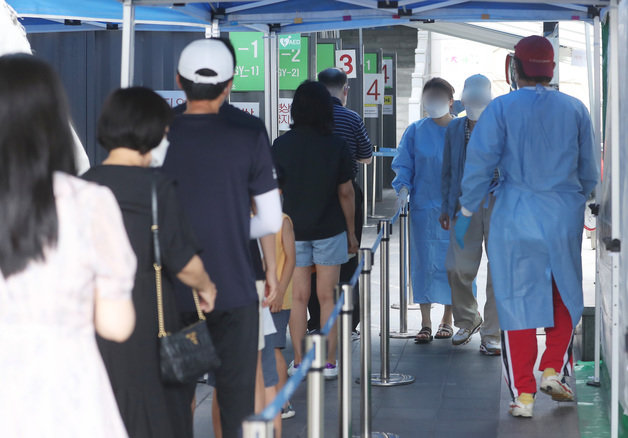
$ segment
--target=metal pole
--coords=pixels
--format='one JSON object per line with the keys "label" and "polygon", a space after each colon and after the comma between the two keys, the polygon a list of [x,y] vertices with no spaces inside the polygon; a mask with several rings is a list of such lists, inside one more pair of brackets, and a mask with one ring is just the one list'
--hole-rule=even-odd
{"label": "metal pole", "polygon": [[[371,212],[371,216],[374,217],[375,215],[376,196],[377,166],[378,157],[374,155],[372,162],[372,193]],[[376,144],[374,147],[375,151],[379,150]]]}
{"label": "metal pole", "polygon": [[[595,145],[598,158],[598,165],[600,162],[602,138],[601,129],[601,31],[600,16],[594,17],[593,32],[593,63],[594,67],[593,74],[593,98],[591,108],[592,118],[595,136]],[[600,373],[601,341],[602,305],[601,292],[599,278],[599,259],[600,251],[596,249],[596,270],[595,293],[595,330],[594,353],[594,375],[593,380],[587,383],[592,386],[600,386]],[[591,238],[597,238],[597,234]]]}
{"label": "metal pole", "polygon": [[352,326],[353,302],[353,288],[347,284],[336,286],[336,291],[338,298],[344,291],[344,301],[341,309],[339,329],[339,347],[340,351],[339,360],[339,382],[338,386],[339,392],[339,438],[352,438],[352,371],[351,367],[352,363]]}
{"label": "metal pole", "polygon": [[401,374],[390,374],[389,339],[390,334],[389,319],[389,248],[391,227],[391,223],[390,219],[379,220],[379,228],[383,231],[380,248],[380,344],[380,374],[372,374],[372,384],[376,386],[398,386],[413,383],[415,379],[413,376]]}
{"label": "metal pole", "polygon": [[[620,125],[619,102],[619,67],[618,0],[611,0],[609,15],[609,26],[610,30],[609,43],[610,48],[609,65],[610,91],[609,95],[611,126],[610,132],[611,178],[611,212],[612,222],[611,227],[612,239],[621,241],[620,190],[621,175],[620,170],[620,138],[619,133]],[[619,251],[611,252],[612,273],[611,310],[611,406],[611,438],[618,438],[619,426],[619,362],[620,329],[619,324]]]}
{"label": "metal pole", "polygon": [[268,73],[271,77],[271,115],[272,119],[271,126],[271,144],[279,136],[278,125],[278,108],[279,86],[278,67],[279,63],[278,58],[278,40],[276,32],[272,31],[269,38],[270,50],[270,64],[271,68]]}
{"label": "metal pole", "polygon": [[360,343],[361,355],[361,367],[360,380],[362,383],[360,387],[360,412],[361,438],[371,438],[372,432],[371,393],[371,284],[371,279],[372,261],[373,255],[370,249],[361,249],[359,252],[360,261],[364,260],[364,263],[359,280],[361,329]]}
{"label": "metal pole", "polygon": [[399,322],[400,329],[396,332],[391,332],[390,338],[412,338],[416,336],[416,331],[408,332],[408,282],[409,278],[408,271],[408,249],[409,245],[408,234],[408,203],[406,202],[402,207],[399,218],[399,238],[400,256],[399,307],[400,315],[399,313],[400,324]]}
{"label": "metal pole", "polygon": [[315,356],[310,370],[307,377],[307,438],[324,438],[324,380],[323,371],[326,364],[326,339],[324,335],[317,334],[305,336],[305,351],[315,348]]}
{"label": "metal pole", "polygon": [[135,6],[132,0],[124,0],[123,7],[122,49],[121,52],[121,87],[126,88],[131,86],[133,82],[134,70],[135,34]]}
{"label": "metal pole", "polygon": [[272,141],[273,123],[271,105],[271,83],[272,81],[270,72],[271,68],[270,51],[271,40],[270,36],[270,32],[265,32],[263,40],[264,42],[264,60],[265,70],[270,73],[265,74],[264,101],[264,119],[267,132]]}
{"label": "metal pole", "polygon": [[243,423],[243,438],[274,438],[274,434],[273,421],[267,421],[257,416],[253,416],[246,419]]}
{"label": "metal pole", "polygon": [[363,226],[367,227],[368,223],[368,164],[364,163],[362,168],[363,170]]}

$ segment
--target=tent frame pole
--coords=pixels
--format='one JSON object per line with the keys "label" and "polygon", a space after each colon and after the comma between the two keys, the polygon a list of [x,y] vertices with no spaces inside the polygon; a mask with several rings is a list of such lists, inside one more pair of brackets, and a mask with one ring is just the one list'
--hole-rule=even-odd
{"label": "tent frame pole", "polygon": [[135,50],[135,6],[132,0],[124,0],[123,5],[122,42],[121,65],[121,87],[124,88],[130,87],[133,83]]}
{"label": "tent frame pole", "polygon": [[[618,0],[611,0],[609,15],[610,33],[609,37],[610,41],[609,66],[610,86],[608,101],[610,105],[611,128],[610,137],[611,161],[611,194],[612,240],[621,239],[620,215],[620,171],[619,152],[620,148],[619,141],[619,71]],[[620,272],[619,265],[619,251],[611,252],[612,274],[611,309],[611,438],[617,438],[619,431],[619,337],[619,276]]]}

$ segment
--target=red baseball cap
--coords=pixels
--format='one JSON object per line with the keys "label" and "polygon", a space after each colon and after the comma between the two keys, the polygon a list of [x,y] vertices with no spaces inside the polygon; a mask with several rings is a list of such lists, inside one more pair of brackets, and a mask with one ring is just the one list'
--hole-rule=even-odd
{"label": "red baseball cap", "polygon": [[515,57],[521,61],[522,67],[525,74],[530,77],[553,77],[554,71],[554,50],[552,44],[547,38],[539,36],[529,36],[520,40],[515,47]]}

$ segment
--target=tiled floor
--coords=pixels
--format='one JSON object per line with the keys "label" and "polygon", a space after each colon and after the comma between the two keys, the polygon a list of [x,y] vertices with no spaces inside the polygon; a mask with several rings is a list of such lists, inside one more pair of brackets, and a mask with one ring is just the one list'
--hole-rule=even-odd
{"label": "tiled floor", "polygon": [[[415,345],[412,340],[390,339],[390,371],[410,374],[417,378],[414,384],[404,386],[383,388],[372,387],[372,417],[373,431],[394,433],[404,438],[510,438],[579,437],[576,403],[556,403],[540,392],[536,402],[534,419],[514,419],[508,413],[509,392],[501,376],[501,359],[497,357],[484,357],[479,352],[479,335],[465,346],[453,347],[448,340],[435,341],[428,345]],[[376,257],[372,278],[372,372],[379,372],[379,257]],[[211,427],[211,388],[200,384],[197,390],[198,407],[195,422],[196,438],[209,438],[214,436]],[[285,438],[306,437],[306,385],[302,383],[292,400],[298,416],[283,423]],[[338,437],[338,388],[336,380],[326,383],[325,412],[325,438]],[[399,255],[397,226],[390,240],[391,303],[398,302],[398,259]],[[360,404],[358,384],[353,384],[353,435],[359,435]],[[478,300],[483,307],[486,279],[486,260],[484,260],[477,278]],[[353,377],[359,376],[359,341],[353,343]],[[394,201],[388,192],[385,201],[378,205],[378,214],[389,214]],[[409,328],[419,328],[419,311],[409,311]],[[377,229],[370,227],[365,230],[364,247],[374,241]],[[436,305],[433,310],[432,320],[435,328],[442,314],[442,306]],[[391,309],[391,330],[398,329],[398,311]],[[289,348],[285,353],[288,362],[293,357]],[[590,285],[585,285],[585,294],[591,294]],[[543,345],[544,337],[539,335],[540,350]],[[584,253],[585,264],[591,255]]]}

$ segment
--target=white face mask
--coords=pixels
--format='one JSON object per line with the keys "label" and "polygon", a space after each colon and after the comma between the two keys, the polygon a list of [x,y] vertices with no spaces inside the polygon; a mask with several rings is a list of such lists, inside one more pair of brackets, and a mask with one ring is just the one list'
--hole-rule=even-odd
{"label": "white face mask", "polygon": [[151,160],[150,167],[161,167],[165,160],[168,149],[170,144],[166,136],[165,135],[159,145],[150,151],[151,155]]}
{"label": "white face mask", "polygon": [[448,114],[450,110],[449,101],[429,101],[424,103],[424,107],[430,118],[437,119],[442,117]]}
{"label": "white face mask", "polygon": [[465,108],[468,118],[472,121],[478,121],[482,113],[485,109],[487,105],[481,105],[479,106],[470,106]]}

